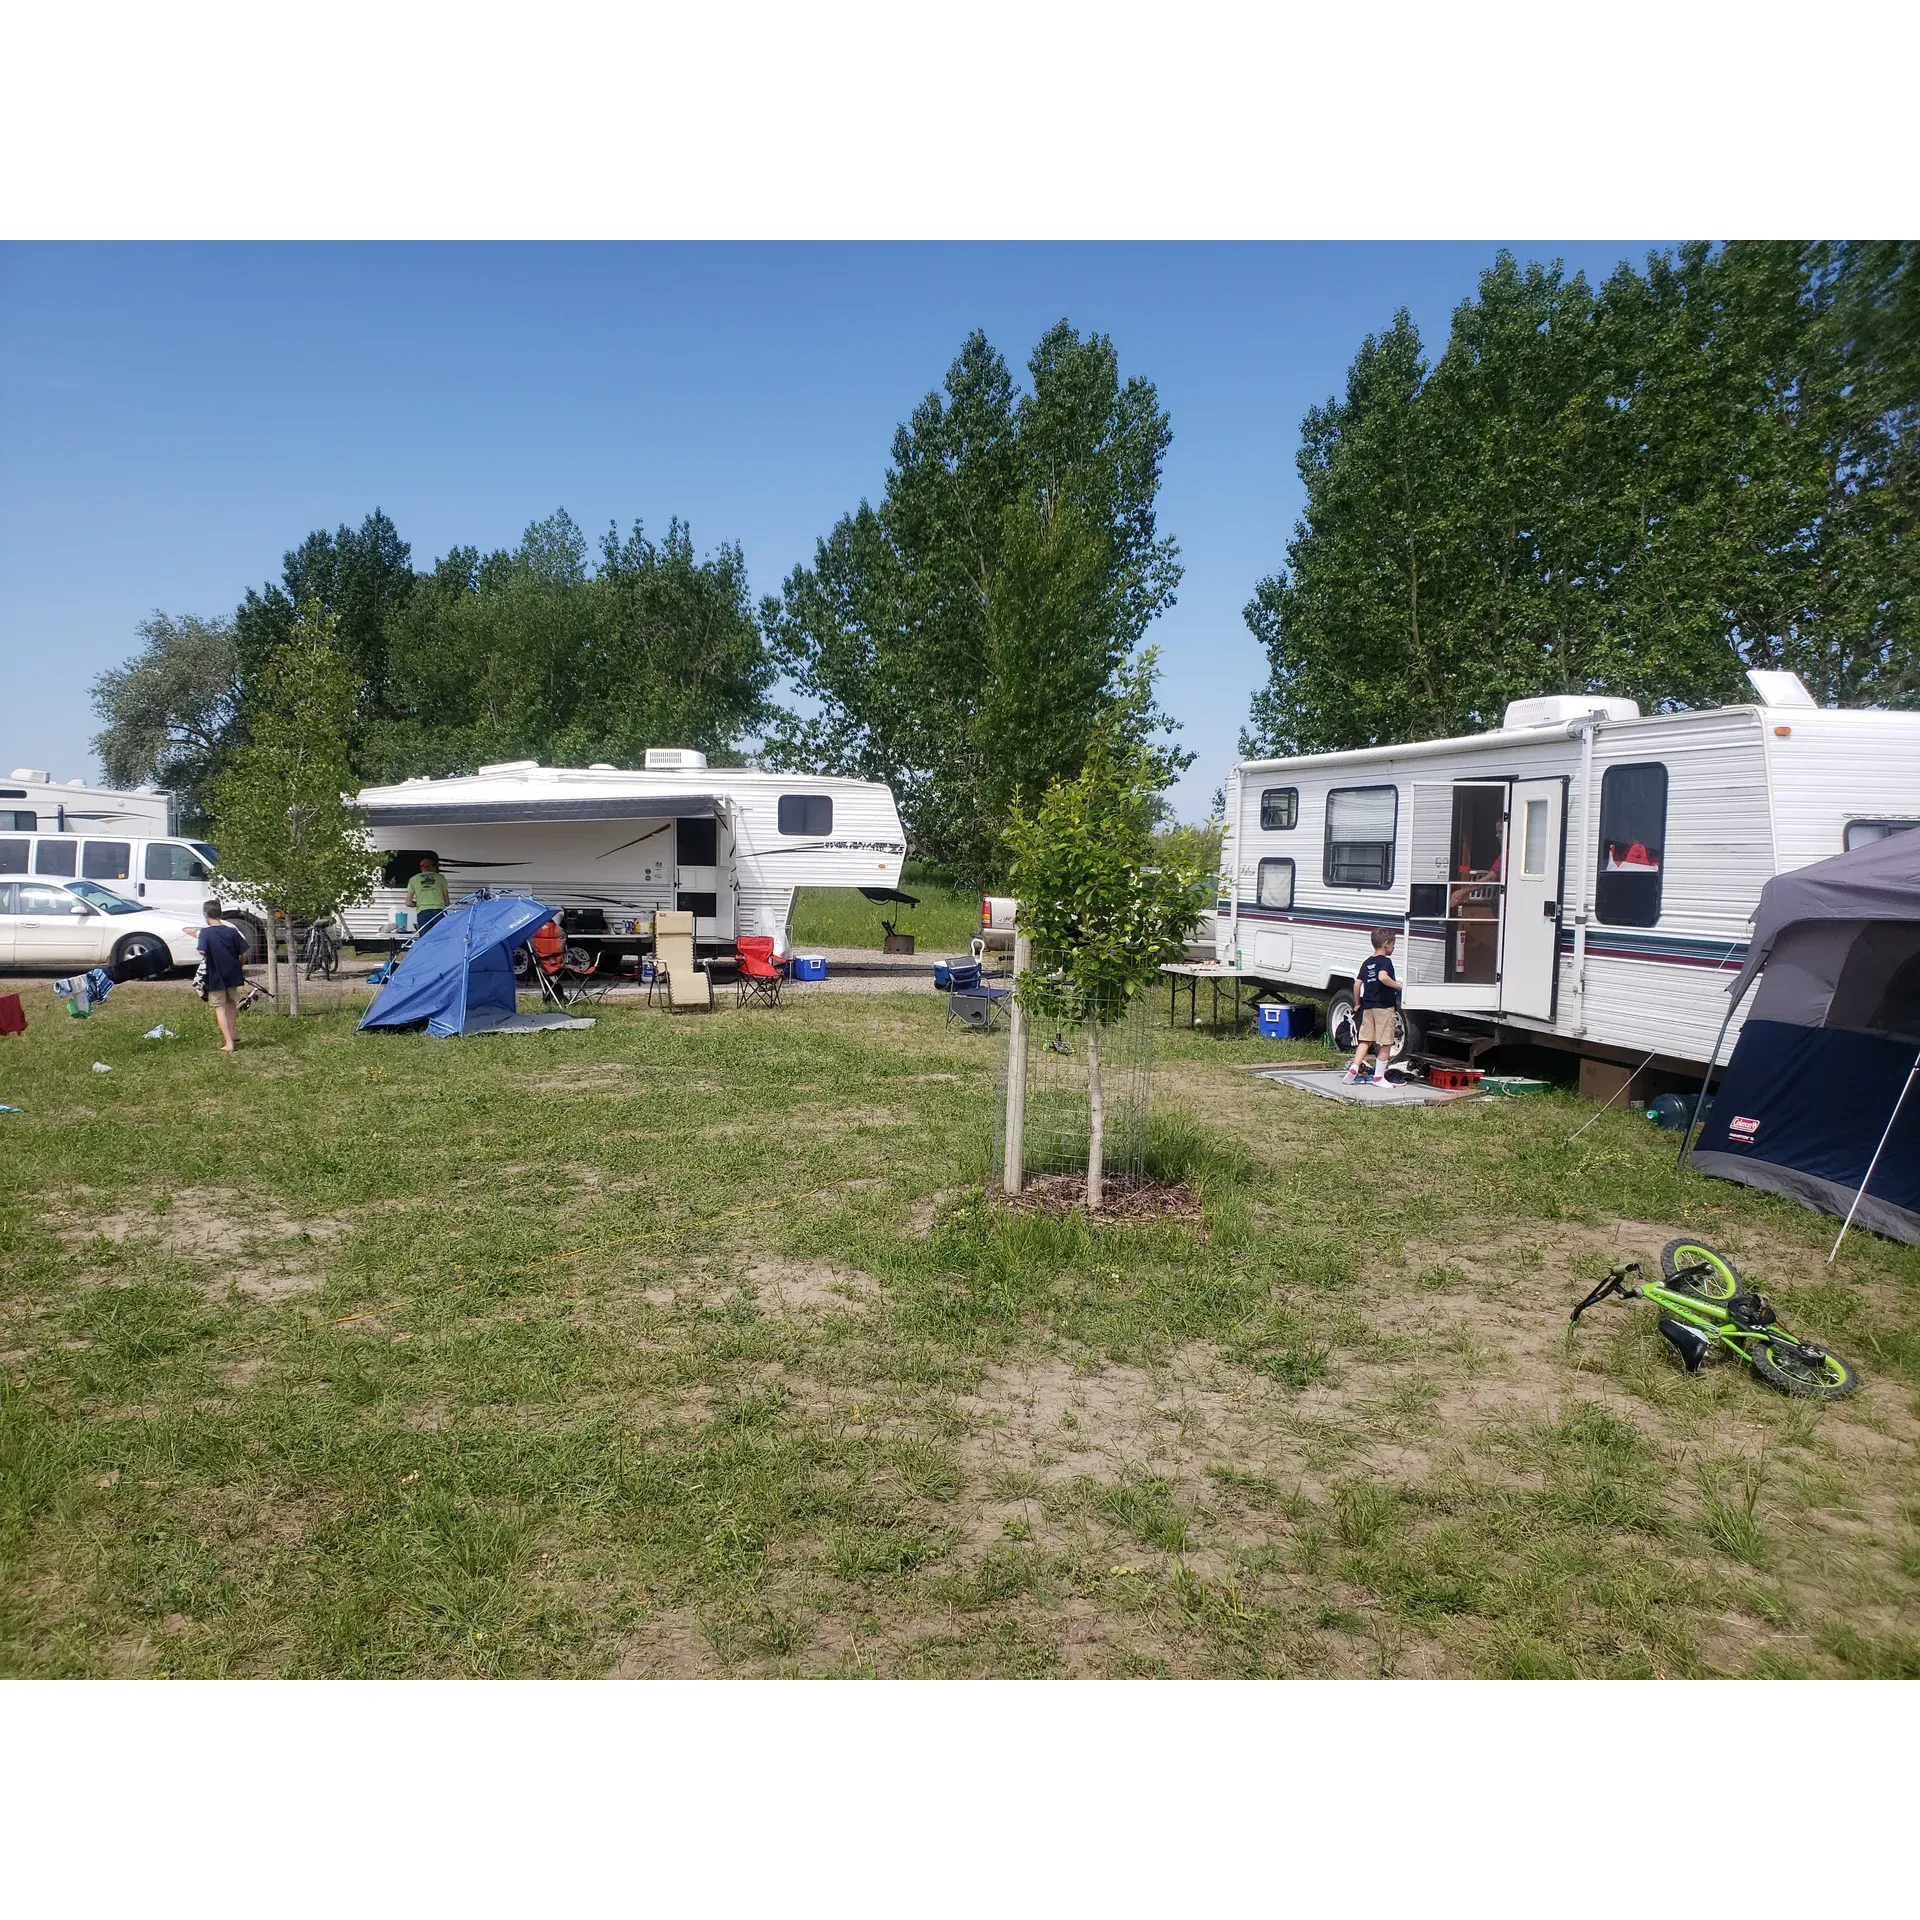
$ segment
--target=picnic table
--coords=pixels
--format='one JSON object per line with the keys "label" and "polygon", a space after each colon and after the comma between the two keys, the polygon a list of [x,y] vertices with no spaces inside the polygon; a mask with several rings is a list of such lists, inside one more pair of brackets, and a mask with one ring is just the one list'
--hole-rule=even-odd
{"label": "picnic table", "polygon": [[1253,1000],[1258,1001],[1263,983],[1248,979],[1236,969],[1214,963],[1185,962],[1163,964],[1160,970],[1169,980],[1169,1027],[1178,1025],[1178,1000],[1183,984],[1188,998],[1189,1025],[1198,1026],[1197,989],[1203,981],[1210,984],[1212,993],[1211,1026],[1219,1026],[1221,990],[1224,985],[1231,984],[1233,1031],[1238,1032],[1242,1024],[1241,991],[1243,984],[1252,990]]}

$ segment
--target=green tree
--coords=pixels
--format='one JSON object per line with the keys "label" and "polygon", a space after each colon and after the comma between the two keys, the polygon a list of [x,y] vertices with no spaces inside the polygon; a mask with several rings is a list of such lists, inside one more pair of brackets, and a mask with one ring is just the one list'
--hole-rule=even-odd
{"label": "green tree", "polygon": [[1485,728],[1510,698],[1548,691],[1625,693],[1654,708],[1741,699],[1746,666],[1791,668],[1826,702],[1920,703],[1920,248],[1911,243],[1695,243],[1616,271],[1596,294],[1581,279],[1500,256],[1454,315],[1446,353],[1429,369],[1405,315],[1356,357],[1344,397],[1308,414],[1299,461],[1308,501],[1281,572],[1260,583],[1245,615],[1271,662],[1243,747],[1250,752],[1311,751]]}
{"label": "green tree", "polygon": [[1156,845],[1155,828],[1166,765],[1140,741],[1136,711],[1149,700],[1150,655],[1124,683],[1117,707],[1136,709],[1134,725],[1105,715],[1097,722],[1077,775],[1053,781],[1031,815],[1015,795],[1006,833],[1020,926],[1033,941],[1033,962],[1016,983],[1021,1004],[1035,1013],[1084,1026],[1089,1103],[1088,1208],[1097,1212],[1102,1204],[1105,1111],[1100,1030],[1121,1018],[1155,978],[1162,963],[1180,958],[1185,937],[1198,921],[1212,876],[1184,847]]}
{"label": "green tree", "polygon": [[[261,665],[247,743],[235,751],[213,783],[211,796],[223,874],[274,914],[296,921],[321,920],[371,888],[379,867],[348,798],[355,783],[348,749],[358,685],[338,642],[339,616],[310,601],[300,608],[287,638]],[[292,1009],[297,1012],[297,966],[292,969]]]}
{"label": "green tree", "polygon": [[358,765],[368,733],[388,716],[389,624],[411,596],[415,582],[410,549],[388,516],[377,507],[356,529],[343,524],[333,535],[318,529],[283,556],[282,580],[248,592],[234,616],[233,629],[241,676],[237,738],[244,738],[254,704],[262,697],[262,677],[274,653],[289,639],[309,602],[335,616],[332,642],[350,667],[355,689],[349,745]]}
{"label": "green tree", "polygon": [[734,755],[741,734],[764,725],[775,672],[751,607],[743,556],[729,544],[705,560],[696,557],[689,530],[676,519],[658,544],[637,524],[623,541],[610,529],[593,570],[584,536],[564,511],[530,527],[516,549],[485,555],[459,547],[444,557],[389,620],[387,716],[369,735],[368,768],[378,778],[448,773],[499,760],[532,757],[554,764],[638,764],[648,745],[698,746],[720,761]]}
{"label": "green tree", "polygon": [[217,766],[223,739],[232,721],[238,693],[238,662],[230,621],[173,616],[157,610],[137,627],[144,650],[125,664],[100,675],[89,690],[93,707],[104,725],[92,742],[110,785],[131,787],[150,782],[176,795],[185,829],[198,831],[206,822],[206,786]]}
{"label": "green tree", "polygon": [[[814,714],[788,722],[772,743],[776,758],[888,781],[920,853],[968,882],[988,882],[1004,869],[1001,836],[1015,794],[1077,773],[1100,716],[1116,709],[1122,680],[1152,620],[1172,602],[1180,573],[1174,542],[1159,535],[1154,510],[1170,428],[1150,382],[1122,378],[1113,344],[1058,322],[1035,347],[1024,393],[982,332],[969,335],[939,391],[928,395],[895,434],[883,500],[844,517],[761,612],[770,641]],[[1125,710],[1147,737],[1168,725],[1150,703]],[[1158,748],[1161,764],[1176,770],[1188,757]]]}

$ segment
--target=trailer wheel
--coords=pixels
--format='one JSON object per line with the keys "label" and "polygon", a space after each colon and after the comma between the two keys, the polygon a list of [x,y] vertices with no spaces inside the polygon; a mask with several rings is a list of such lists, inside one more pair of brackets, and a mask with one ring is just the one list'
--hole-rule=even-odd
{"label": "trailer wheel", "polygon": [[[1325,1038],[1329,1049],[1350,1056],[1358,1044],[1359,1021],[1352,988],[1344,987],[1332,992],[1326,1004]],[[1396,1011],[1395,1036],[1388,1058],[1396,1062],[1421,1047],[1423,1040],[1421,1017],[1401,1009]]]}

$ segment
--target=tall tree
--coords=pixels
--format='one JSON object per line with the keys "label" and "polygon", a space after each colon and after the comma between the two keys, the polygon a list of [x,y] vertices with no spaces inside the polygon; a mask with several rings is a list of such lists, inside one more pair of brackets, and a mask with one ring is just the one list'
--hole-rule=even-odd
{"label": "tall tree", "polygon": [[335,617],[333,642],[352,671],[355,693],[351,746],[357,762],[369,731],[388,715],[388,624],[409,599],[415,582],[410,549],[387,515],[377,507],[356,529],[343,524],[333,535],[318,529],[283,557],[282,580],[248,591],[232,622],[242,681],[241,714],[242,732],[268,659],[289,637],[309,601]]}
{"label": "tall tree", "polygon": [[743,557],[735,545],[698,559],[687,527],[676,519],[657,544],[636,524],[624,539],[609,530],[596,568],[590,567],[586,538],[563,510],[529,528],[516,549],[483,556],[465,547],[448,552],[389,620],[386,717],[369,732],[368,769],[378,777],[447,773],[502,759],[533,757],[560,764],[596,761],[637,764],[648,745],[692,745],[724,761],[744,733],[764,725],[775,672],[752,612]]}
{"label": "tall tree", "polygon": [[[1016,791],[1036,795],[1079,769],[1100,716],[1116,708],[1123,676],[1151,622],[1172,602],[1180,574],[1174,543],[1158,534],[1155,505],[1170,428],[1150,382],[1121,378],[1117,353],[1105,335],[1082,337],[1063,319],[1035,347],[1024,393],[983,333],[970,334],[943,381],[896,432],[882,503],[863,502],[818,543],[813,566],[796,569],[761,615],[771,642],[815,714],[782,730],[775,751],[782,757],[890,782],[919,851],[973,881],[1002,871],[1001,836]],[[1168,724],[1150,705],[1123,709],[1152,734]],[[1161,763],[1172,769],[1187,759],[1161,746]]]}
{"label": "tall tree", "polygon": [[[223,872],[276,916],[308,922],[327,917],[372,887],[380,861],[368,848],[347,796],[354,783],[348,748],[358,686],[339,638],[340,617],[310,600],[298,608],[292,630],[261,666],[247,744],[235,751],[213,783],[211,795]],[[293,1009],[297,1011],[297,964],[292,970]]]}
{"label": "tall tree", "polygon": [[1281,572],[1259,584],[1245,617],[1270,654],[1270,682],[1256,698],[1247,751],[1313,750],[1486,727],[1509,698],[1546,691],[1620,692],[1655,707],[1740,699],[1745,666],[1790,667],[1825,701],[1920,703],[1920,519],[1920,247],[1904,244],[1697,243],[1617,271],[1596,295],[1581,279],[1499,258],[1455,314],[1446,353],[1428,370],[1405,317],[1357,356],[1344,398],[1308,414],[1299,461],[1308,501]]}
{"label": "tall tree", "polygon": [[176,795],[184,828],[197,829],[206,822],[206,785],[217,766],[222,740],[233,719],[238,689],[238,660],[230,621],[171,616],[158,610],[137,627],[144,649],[128,662],[97,677],[90,690],[92,706],[104,725],[92,742],[110,785],[130,787],[150,782]]}

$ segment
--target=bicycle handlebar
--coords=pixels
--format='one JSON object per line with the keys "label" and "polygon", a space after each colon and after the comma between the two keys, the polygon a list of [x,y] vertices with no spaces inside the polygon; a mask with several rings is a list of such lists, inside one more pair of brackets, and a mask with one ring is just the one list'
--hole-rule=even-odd
{"label": "bicycle handlebar", "polygon": [[1639,1274],[1639,1263],[1635,1261],[1615,1266],[1604,1280],[1597,1285],[1572,1311],[1569,1321],[1576,1322],[1584,1311],[1616,1292],[1623,1298],[1638,1298],[1638,1290],[1625,1284],[1627,1276]]}

